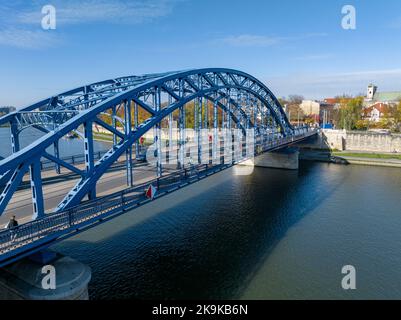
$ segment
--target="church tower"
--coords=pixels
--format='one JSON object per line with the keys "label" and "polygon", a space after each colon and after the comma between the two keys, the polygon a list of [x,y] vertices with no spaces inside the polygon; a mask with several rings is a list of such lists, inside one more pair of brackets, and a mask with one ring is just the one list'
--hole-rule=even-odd
{"label": "church tower", "polygon": [[377,86],[376,86],[372,84],[371,83],[368,87],[367,92],[367,100],[373,100],[375,94],[377,90]]}

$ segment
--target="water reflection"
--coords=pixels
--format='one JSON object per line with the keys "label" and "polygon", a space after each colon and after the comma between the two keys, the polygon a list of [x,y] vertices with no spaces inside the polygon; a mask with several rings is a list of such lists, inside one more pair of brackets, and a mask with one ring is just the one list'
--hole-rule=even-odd
{"label": "water reflection", "polygon": [[[91,298],[197,299],[268,298],[348,297],[338,288],[341,277],[339,265],[353,262],[363,269],[372,266],[372,258],[380,254],[382,260],[377,266],[401,266],[400,247],[393,246],[401,241],[399,233],[392,227],[401,225],[401,217],[396,214],[401,186],[401,169],[342,166],[315,163],[302,163],[299,171],[288,171],[256,168],[252,176],[233,176],[227,171],[191,186],[182,195],[174,194],[165,199],[118,218],[58,245],[54,248],[92,266],[93,279],[90,285]],[[377,283],[360,290],[360,295],[354,292],[352,297],[382,296],[385,291],[376,289],[384,284]],[[364,231],[379,223],[383,225],[377,230],[386,230],[385,239]],[[381,216],[384,209],[391,218],[384,221]],[[369,245],[363,250],[357,250],[361,241]],[[393,295],[398,295],[401,289],[392,285]],[[393,280],[387,279],[385,283],[392,284]],[[369,198],[365,195],[376,195]],[[378,212],[379,205],[383,210]],[[381,253],[376,252],[380,247]]]}

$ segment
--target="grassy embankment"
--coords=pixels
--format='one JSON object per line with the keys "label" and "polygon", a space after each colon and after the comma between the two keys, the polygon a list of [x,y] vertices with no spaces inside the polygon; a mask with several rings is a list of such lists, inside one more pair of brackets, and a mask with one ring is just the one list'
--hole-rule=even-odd
{"label": "grassy embankment", "polygon": [[354,157],[359,158],[378,159],[392,159],[401,160],[401,155],[399,154],[391,154],[371,153],[361,153],[343,152],[332,152],[332,156],[333,155],[341,157]]}
{"label": "grassy embankment", "polygon": [[[99,132],[93,132],[94,139],[97,141],[110,142],[114,141],[113,140],[113,134],[109,133]],[[150,139],[145,139],[144,145],[147,146],[153,144],[153,141],[149,140]],[[163,143],[167,142],[166,141],[166,139],[162,139]]]}
{"label": "grassy embankment", "polygon": [[108,133],[97,132],[93,132],[93,136],[95,140],[100,141],[112,142],[113,140],[113,135]]}

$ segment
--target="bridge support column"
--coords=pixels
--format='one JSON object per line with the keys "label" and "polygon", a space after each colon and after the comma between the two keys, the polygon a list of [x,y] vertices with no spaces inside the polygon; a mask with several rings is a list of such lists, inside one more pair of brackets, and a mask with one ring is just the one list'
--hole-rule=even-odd
{"label": "bridge support column", "polygon": [[[94,157],[93,136],[93,130],[92,125],[93,125],[91,121],[89,121],[84,123],[84,140],[85,158],[85,162],[86,170],[87,174],[90,174],[94,169]],[[94,186],[88,194],[89,201],[96,198],[96,187]]]}
{"label": "bridge support column", "polygon": [[89,267],[67,256],[52,252],[47,252],[43,253],[38,253],[30,257],[26,258],[0,269],[0,300],[88,300],[88,284],[91,278],[91,271]]}
{"label": "bridge support column", "polygon": [[[60,159],[59,152],[59,141],[55,141],[57,142],[54,142],[54,154],[57,159]],[[55,163],[55,169],[57,174],[60,174],[61,172],[61,168],[59,164],[57,163]]]}
{"label": "bridge support column", "polygon": [[[154,137],[156,145],[157,153],[157,169],[156,174],[157,178],[163,177],[162,176],[162,137],[161,124],[159,121],[154,127]],[[154,105],[157,112],[161,112],[161,90],[158,86],[154,94]]]}
{"label": "bridge support column", "polygon": [[[138,106],[136,102],[134,104],[134,129],[137,130],[139,125],[139,121],[138,116],[139,118]],[[136,159],[139,159],[140,153],[139,145],[138,140],[135,143],[135,153]]]}
{"label": "bridge support column", "polygon": [[256,156],[253,161],[249,160],[241,164],[246,165],[253,165],[257,167],[263,167],[272,168],[293,170],[297,170],[299,166],[299,153],[298,148],[288,147],[277,151],[269,152],[264,153]]}
{"label": "bridge support column", "polygon": [[32,219],[35,220],[44,217],[45,213],[44,208],[44,202],[42,186],[41,174],[40,161],[39,157],[30,167],[30,177],[32,197],[33,211]]}
{"label": "bridge support column", "polygon": [[[127,147],[126,156],[126,167],[127,173],[126,171],[127,179],[127,186],[132,187],[134,183],[133,173],[132,154],[132,147],[131,145],[128,149]],[[124,109],[125,115],[125,133],[126,137],[129,137],[132,131],[132,127],[131,106],[131,102],[132,101],[129,100],[125,101]]]}
{"label": "bridge support column", "polygon": [[[112,109],[112,127],[117,130],[116,113],[116,106],[113,106]],[[117,144],[117,135],[113,133],[113,146],[114,148]]]}
{"label": "bridge support column", "polygon": [[[185,143],[186,137],[186,112],[185,105],[179,108],[179,121],[178,125],[179,135],[179,148],[178,153],[179,151],[178,157],[179,161],[178,162],[177,168],[184,171],[185,163],[186,147]],[[179,96],[181,99],[184,95],[184,81],[183,79],[179,79]]]}
{"label": "bridge support column", "polygon": [[217,102],[215,101],[213,105],[213,129],[212,148],[212,163],[215,164],[220,164],[220,160],[218,156],[218,144],[219,140],[218,131],[218,115]]}
{"label": "bridge support column", "polygon": [[[174,160],[173,151],[174,153],[173,130],[173,115],[171,112],[168,117],[168,158],[168,162],[169,164],[173,162]],[[169,97],[169,105],[171,105],[172,104],[171,97]]]}
{"label": "bridge support column", "polygon": [[203,104],[203,100],[201,96],[199,99],[198,97],[198,107],[196,112],[198,112],[198,119],[197,117],[198,122],[194,125],[196,125],[196,129],[197,145],[198,150],[197,155],[198,153],[198,160],[197,158],[198,164],[201,164],[202,162],[202,134],[201,136],[202,128],[202,116]]}
{"label": "bridge support column", "polygon": [[20,149],[19,136],[17,124],[14,120],[10,125],[11,137],[12,154],[13,153],[15,153],[19,151]]}

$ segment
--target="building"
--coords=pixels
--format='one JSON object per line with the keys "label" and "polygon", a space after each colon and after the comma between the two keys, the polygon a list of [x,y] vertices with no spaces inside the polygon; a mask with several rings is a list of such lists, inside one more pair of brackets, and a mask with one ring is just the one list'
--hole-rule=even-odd
{"label": "building", "polygon": [[333,101],[329,98],[323,101],[309,100],[303,100],[300,107],[306,117],[314,117],[316,123],[322,124],[333,123],[333,118],[334,112],[333,112],[337,105],[337,103],[332,103],[335,99]]}
{"label": "building", "polygon": [[301,104],[300,103],[300,107],[303,112],[305,116],[318,115],[319,115],[320,111],[320,102],[319,102],[312,100],[303,100]]}
{"label": "building", "polygon": [[325,98],[324,101],[327,104],[333,105],[334,107],[338,107],[340,104],[340,99],[338,98]]}
{"label": "building", "polygon": [[389,110],[389,105],[381,102],[379,102],[363,109],[363,113],[362,115],[363,119],[368,120],[372,122],[378,122]]}
{"label": "building", "polygon": [[380,92],[378,91],[378,87],[372,84],[369,84],[367,90],[367,95],[365,101],[365,107],[369,107],[377,103],[393,104],[397,104],[401,99],[401,91],[385,92]]}
{"label": "building", "polygon": [[369,84],[367,88],[367,94],[364,100],[364,106],[362,115],[363,119],[368,120],[374,122],[378,122],[388,112],[390,107],[398,104],[401,100],[401,91],[385,92],[379,92],[377,86],[373,84]]}
{"label": "building", "polygon": [[0,108],[0,116],[2,116],[9,113],[16,111],[16,108],[15,107],[7,106],[3,106],[1,107]]}

